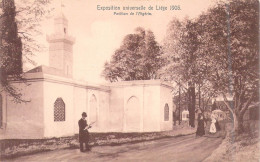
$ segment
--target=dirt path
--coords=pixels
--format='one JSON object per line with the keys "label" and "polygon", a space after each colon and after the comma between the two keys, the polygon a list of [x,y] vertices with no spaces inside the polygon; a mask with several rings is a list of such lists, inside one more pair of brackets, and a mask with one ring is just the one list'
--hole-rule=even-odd
{"label": "dirt path", "polygon": [[186,162],[198,162],[203,160],[211,154],[218,146],[221,143],[222,139],[218,138],[214,138],[200,137],[196,138],[195,135],[187,135],[189,136],[176,137],[158,140],[152,141],[133,144],[126,144],[119,146],[101,146],[93,147],[90,152],[82,153],[77,149],[67,150],[61,150],[42,153],[6,160],[4,161],[22,161],[26,162],[31,161],[40,161],[45,162],[52,161],[66,161],[70,162],[75,161],[122,161],[145,161],[149,162],[154,161],[158,161],[163,162],[163,161]]}

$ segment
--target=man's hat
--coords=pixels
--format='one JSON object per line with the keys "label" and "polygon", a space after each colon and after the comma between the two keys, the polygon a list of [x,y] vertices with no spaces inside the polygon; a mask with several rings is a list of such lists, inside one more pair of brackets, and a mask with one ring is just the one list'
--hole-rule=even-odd
{"label": "man's hat", "polygon": [[82,115],[83,117],[87,117],[87,116],[86,112],[83,112]]}

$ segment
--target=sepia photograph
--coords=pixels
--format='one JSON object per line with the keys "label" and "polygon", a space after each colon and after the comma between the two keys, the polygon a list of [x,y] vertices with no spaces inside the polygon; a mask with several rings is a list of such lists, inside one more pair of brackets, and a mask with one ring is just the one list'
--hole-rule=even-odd
{"label": "sepia photograph", "polygon": [[86,161],[149,162],[260,162],[259,133],[260,126],[259,116],[259,0],[88,0],[0,0],[0,162],[82,162]]}

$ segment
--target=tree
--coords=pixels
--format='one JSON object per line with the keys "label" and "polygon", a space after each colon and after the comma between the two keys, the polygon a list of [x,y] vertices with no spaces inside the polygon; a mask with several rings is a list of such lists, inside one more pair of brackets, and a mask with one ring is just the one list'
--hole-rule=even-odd
{"label": "tree", "polygon": [[195,106],[196,102],[195,90],[196,84],[201,85],[202,81],[201,72],[202,74],[204,70],[204,66],[200,65],[200,61],[197,55],[199,44],[198,38],[199,30],[197,30],[198,26],[195,21],[190,20],[186,18],[185,20],[181,21],[175,18],[169,23],[169,26],[167,32],[168,33],[164,41],[163,49],[164,51],[163,57],[167,62],[161,71],[162,77],[166,80],[170,81],[174,81],[177,85],[185,87],[186,91],[189,95],[188,96],[188,102],[190,121],[190,125],[194,128],[195,114]]}
{"label": "tree", "polygon": [[8,79],[8,75],[9,75],[16,79],[16,78],[20,78],[20,74],[22,73],[22,44],[21,39],[18,35],[18,31],[16,22],[15,21],[16,12],[14,2],[13,0],[8,1],[6,0],[2,0],[1,9],[2,7],[3,14],[0,22],[1,26],[0,36],[0,59],[1,57],[0,64],[1,89],[2,89],[7,92],[12,96],[16,98],[20,98],[20,94],[16,94],[15,88],[11,86],[9,81]]}
{"label": "tree", "polygon": [[[252,102],[256,102],[259,104],[258,94],[259,84],[259,42],[258,38],[259,30],[259,2],[256,0],[233,0],[228,2],[218,2],[215,6],[210,8],[207,12],[200,15],[197,19],[184,21],[174,20],[170,25],[169,34],[166,38],[166,42],[164,46],[164,56],[168,61],[166,65],[163,69],[165,78],[169,80],[173,80],[184,87],[189,83],[195,84],[195,89],[199,85],[200,91],[210,97],[214,97],[218,95],[222,95],[226,105],[233,116],[234,122],[234,130],[239,133],[243,132],[243,116]],[[228,97],[231,97],[234,102],[228,102]]]}
{"label": "tree", "polygon": [[134,80],[145,80],[154,79],[158,78],[157,70],[161,68],[162,64],[162,59],[160,58],[161,52],[160,46],[158,44],[155,39],[155,37],[152,31],[148,30],[147,31],[140,27],[135,29],[135,33],[126,35],[119,49],[116,50],[110,61],[105,63],[104,68],[102,75],[107,80],[113,82],[121,80],[125,81]]}
{"label": "tree", "polygon": [[[27,102],[21,98],[22,96],[18,89],[13,86],[11,82],[17,80],[25,82],[25,80],[22,76],[23,68],[23,61],[33,62],[30,58],[36,50],[41,49],[34,39],[35,33],[39,33],[37,29],[42,16],[48,11],[42,7],[50,2],[42,0],[37,0],[24,3],[24,6],[19,8],[19,10],[16,9],[14,0],[2,0],[0,4],[0,59],[0,76],[1,92],[4,91],[10,96],[17,102]],[[19,17],[19,19],[16,18]]]}
{"label": "tree", "polygon": [[[259,2],[256,0],[250,0],[246,1],[242,0],[233,0],[226,3],[221,2],[204,14],[199,17],[198,22],[203,30],[202,34],[200,36],[200,58],[203,58],[204,62],[209,65],[209,72],[205,77],[211,84],[216,93],[223,96],[226,105],[232,114],[234,121],[234,125],[235,131],[239,133],[243,132],[243,117],[249,106],[254,100],[258,102],[259,76],[259,44],[258,40],[259,26]],[[234,102],[228,102],[228,95],[232,98]]]}

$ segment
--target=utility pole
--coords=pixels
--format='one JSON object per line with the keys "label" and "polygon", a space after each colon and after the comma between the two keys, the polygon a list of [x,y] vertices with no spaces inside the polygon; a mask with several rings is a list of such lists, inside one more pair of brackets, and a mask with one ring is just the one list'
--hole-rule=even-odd
{"label": "utility pole", "polygon": [[201,86],[199,82],[199,91],[198,89],[199,93],[199,110],[201,110],[201,94],[200,90]]}
{"label": "utility pole", "polygon": [[181,122],[181,105],[180,107],[181,103],[181,88],[179,83],[179,126]]}

